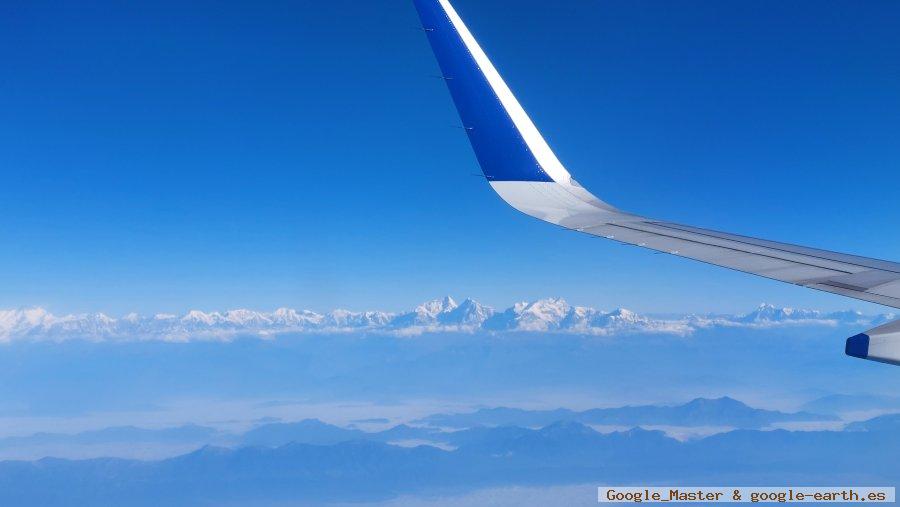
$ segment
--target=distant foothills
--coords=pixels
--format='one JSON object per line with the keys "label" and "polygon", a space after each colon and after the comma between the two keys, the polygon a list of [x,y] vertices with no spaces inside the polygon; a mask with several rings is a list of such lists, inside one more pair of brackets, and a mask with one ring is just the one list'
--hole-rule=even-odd
{"label": "distant foothills", "polygon": [[[641,427],[646,429],[677,428],[703,428],[711,434],[740,429],[773,429],[781,425],[793,423],[832,423],[832,427],[841,428],[848,424],[836,412],[826,411],[819,413],[807,411],[787,412],[755,408],[728,396],[714,399],[698,398],[679,405],[635,405],[577,410],[562,408],[540,410],[504,407],[480,408],[471,412],[438,413],[393,425],[386,419],[355,420],[346,428],[313,419],[286,421],[270,417],[243,433],[231,433],[207,426],[192,424],[154,429],[130,426],[110,427],[71,434],[44,433],[0,438],[0,459],[23,458],[91,456],[90,446],[117,444],[145,445],[154,444],[187,444],[194,448],[209,445],[234,448],[249,446],[277,447],[293,443],[328,445],[355,440],[374,441],[403,446],[432,445],[441,448],[456,448],[472,441],[490,436],[489,428],[539,428],[561,423],[576,423],[608,429],[607,433]],[[900,427],[900,414],[890,413],[900,409],[897,398],[884,397],[869,405],[889,414],[866,421],[851,422],[847,427],[856,431]],[[136,448],[110,449],[105,446],[97,457],[132,457]],[[363,431],[360,427],[378,427],[378,431]]]}
{"label": "distant foothills", "polygon": [[650,333],[688,335],[699,329],[718,327],[768,327],[792,325],[874,325],[894,319],[894,314],[866,315],[856,311],[826,312],[775,307],[766,303],[746,314],[689,314],[660,317],[641,315],[623,308],[608,311],[573,305],[558,297],[518,303],[503,310],[497,310],[471,299],[458,303],[448,296],[426,302],[407,312],[400,312],[335,310],[325,313],[285,308],[264,312],[241,309],[218,312],[190,311],[183,315],[161,314],[143,316],[132,313],[116,319],[102,313],[55,315],[42,308],[0,310],[0,343],[21,340],[63,340],[76,339],[99,340],[121,339],[183,341],[198,339],[225,340],[243,337],[272,337],[280,334],[368,332],[408,336],[432,332],[563,332],[605,336],[621,334]]}
{"label": "distant foothills", "polygon": [[[155,460],[113,458],[75,459],[46,458],[30,461],[0,461],[0,505],[110,505],[127,506],[176,505],[284,505],[376,501],[417,494],[433,497],[492,487],[515,486],[544,487],[571,484],[605,484],[650,482],[735,484],[742,483],[766,484],[778,480],[800,485],[821,483],[865,485],[895,484],[900,475],[896,457],[900,449],[900,414],[890,414],[848,424],[839,430],[786,431],[769,425],[794,421],[829,421],[837,417],[803,412],[788,413],[753,408],[729,397],[696,400],[676,406],[631,406],[574,412],[567,410],[536,411],[496,408],[458,414],[439,414],[376,431],[336,426],[312,419],[258,425],[241,434],[224,434],[214,428],[191,425],[153,430],[130,427],[116,427],[70,435],[46,434],[0,439],[0,450],[9,455],[37,445],[36,456],[45,456],[48,449],[84,449],[103,444],[125,444],[131,449],[154,444],[170,444],[183,451]],[[692,426],[729,425],[720,432],[699,438],[679,440],[645,425],[672,424]],[[596,425],[619,425],[615,431],[600,431]]]}

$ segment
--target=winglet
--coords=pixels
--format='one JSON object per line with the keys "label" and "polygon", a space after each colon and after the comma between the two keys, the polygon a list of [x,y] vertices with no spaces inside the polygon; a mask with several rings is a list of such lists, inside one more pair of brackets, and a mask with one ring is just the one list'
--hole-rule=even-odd
{"label": "winglet", "polygon": [[571,183],[571,177],[553,152],[448,0],[414,0],[418,13],[466,131],[485,176],[490,181],[519,181]]}

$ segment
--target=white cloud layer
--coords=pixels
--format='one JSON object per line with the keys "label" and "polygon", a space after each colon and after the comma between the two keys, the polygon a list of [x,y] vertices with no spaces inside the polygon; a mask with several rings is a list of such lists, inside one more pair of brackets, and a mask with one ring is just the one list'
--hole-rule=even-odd
{"label": "white cloud layer", "polygon": [[393,313],[378,311],[359,312],[336,310],[322,314],[310,311],[281,308],[272,312],[262,312],[243,309],[209,313],[193,310],[181,316],[166,314],[147,316],[131,314],[116,319],[101,313],[56,316],[41,308],[0,310],[0,342],[23,340],[61,341],[75,339],[99,341],[110,340],[160,340],[164,341],[225,340],[248,336],[268,337],[290,333],[318,333],[363,331],[401,336],[413,336],[431,332],[552,332],[586,334],[605,336],[624,334],[651,333],[687,335],[699,329],[715,327],[740,327],[761,328],[803,325],[835,326],[845,324],[874,325],[894,319],[893,313],[872,316],[853,311],[825,313],[813,310],[798,310],[763,304],[751,313],[736,315],[685,315],[661,318],[639,315],[627,309],[604,311],[588,307],[572,306],[563,299],[551,298],[518,303],[500,312],[470,299],[458,303],[449,297],[425,302],[409,312]]}

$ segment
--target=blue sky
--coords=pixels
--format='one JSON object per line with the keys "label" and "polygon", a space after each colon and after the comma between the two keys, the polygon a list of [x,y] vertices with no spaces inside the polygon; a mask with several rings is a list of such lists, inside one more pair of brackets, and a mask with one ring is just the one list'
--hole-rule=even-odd
{"label": "blue sky", "polygon": [[[410,2],[335,0],[328,2],[98,2],[75,5],[36,1],[0,5],[0,107],[5,121],[0,122],[0,308],[40,305],[59,311],[145,312],[280,306],[396,310],[446,292],[500,306],[519,300],[561,294],[576,303],[648,311],[736,311],[763,302],[828,309],[876,307],[562,231],[519,215],[494,196],[479,173],[437,68]],[[456,0],[455,5],[568,169],[590,190],[617,206],[654,216],[718,229],[893,260],[900,259],[896,189],[900,187],[900,30],[900,3],[886,1],[751,2],[575,1]]]}

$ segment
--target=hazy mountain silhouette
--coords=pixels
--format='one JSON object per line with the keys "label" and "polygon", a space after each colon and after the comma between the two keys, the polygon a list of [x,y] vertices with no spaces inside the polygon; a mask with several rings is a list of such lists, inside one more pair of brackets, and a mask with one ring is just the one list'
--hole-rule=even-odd
{"label": "hazy mountain silhouette", "polygon": [[528,410],[508,408],[482,409],[471,413],[449,414],[437,414],[422,418],[418,422],[440,427],[462,428],[482,425],[493,426],[501,425],[540,426],[559,421],[576,421],[589,424],[631,426],[646,425],[691,426],[726,426],[738,428],[761,428],[778,422],[801,421],[825,421],[838,420],[835,416],[805,412],[789,413],[754,408],[728,397],[713,399],[698,398],[682,405],[672,406],[659,406],[651,405],[593,409],[577,412],[564,409],[550,410]]}
{"label": "hazy mountain silhouette", "polygon": [[[323,445],[329,445],[354,440],[365,440],[381,442],[386,442],[406,440],[427,440],[441,433],[433,429],[399,425],[384,431],[376,432],[366,432],[356,429],[348,429],[333,425],[314,419],[308,419],[299,422],[266,424],[250,430],[237,439],[240,444],[246,446],[258,446],[277,447],[292,443]],[[440,437],[434,441],[443,441]]]}
{"label": "hazy mountain silhouette", "polygon": [[42,445],[51,444],[78,444],[87,445],[113,443],[200,443],[207,442],[219,432],[213,428],[194,425],[186,425],[177,427],[158,429],[148,429],[131,426],[112,427],[72,434],[54,433],[38,433],[27,436],[23,436],[0,438],[0,448],[15,447],[38,444]]}
{"label": "hazy mountain silhouette", "polygon": [[810,401],[803,406],[804,410],[822,413],[835,414],[858,411],[887,410],[900,410],[900,397],[894,396],[863,394],[833,394]]}
{"label": "hazy mountain silhouette", "polygon": [[888,415],[879,416],[868,420],[855,422],[848,424],[844,430],[852,431],[890,432],[894,433],[888,437],[893,438],[900,433],[900,414],[886,414]]}
{"label": "hazy mountain silhouette", "polygon": [[387,499],[401,494],[458,492],[497,485],[543,485],[593,482],[636,481],[664,481],[676,484],[701,481],[759,483],[775,480],[799,485],[826,482],[860,485],[891,484],[900,478],[900,463],[896,461],[900,440],[868,431],[806,432],[740,430],[684,443],[657,432],[638,429],[603,435],[578,422],[561,422],[539,429],[505,427],[472,429],[457,435],[460,448],[450,452],[427,446],[405,448],[361,439],[329,445],[291,444],[275,448],[247,447],[236,449],[205,447],[193,453],[161,461],[102,459],[77,461],[46,459],[34,462],[0,462],[0,505],[116,505],[120,506],[217,504],[242,505],[284,501],[354,501]]}

